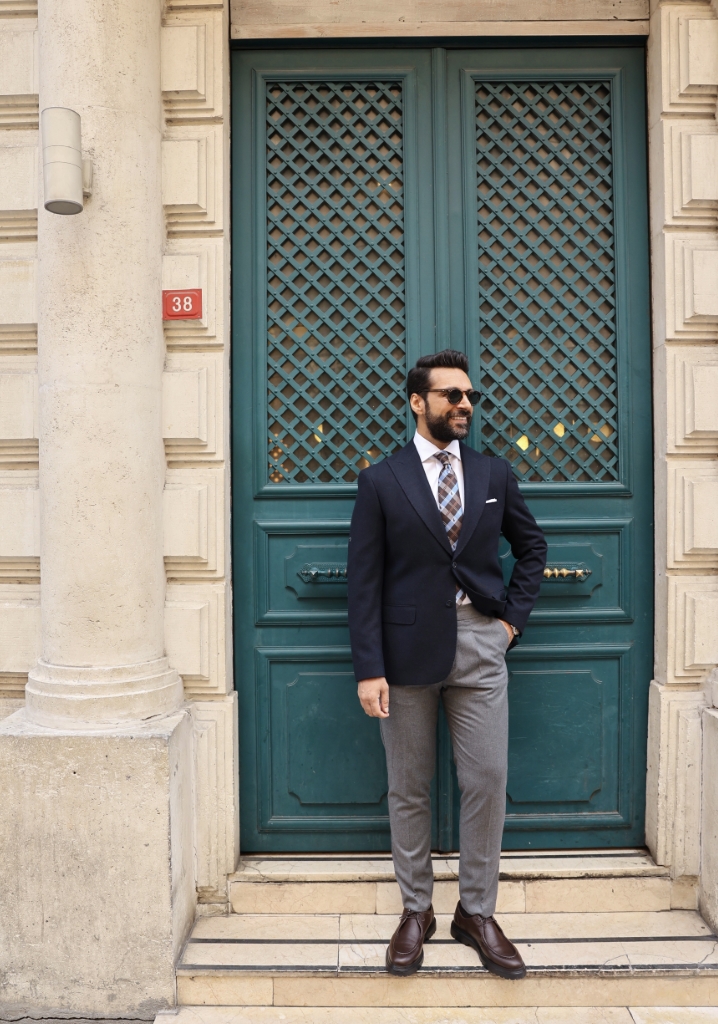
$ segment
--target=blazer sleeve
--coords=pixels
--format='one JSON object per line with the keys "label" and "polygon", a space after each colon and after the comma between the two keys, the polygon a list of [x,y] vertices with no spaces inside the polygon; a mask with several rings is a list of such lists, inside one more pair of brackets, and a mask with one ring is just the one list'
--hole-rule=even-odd
{"label": "blazer sleeve", "polygon": [[348,585],[348,616],[354,671],[357,680],[385,676],[383,652],[382,619],[382,606],[385,542],[385,520],[377,492],[371,477],[365,470],[358,476],[358,491],[351,522],[348,555],[347,577]]}
{"label": "blazer sleeve", "polygon": [[506,498],[501,531],[509,543],[516,561],[509,584],[504,619],[523,632],[538,595],[546,562],[547,544],[543,533],[529,509],[519,489],[518,483],[508,462],[506,462],[507,474]]}

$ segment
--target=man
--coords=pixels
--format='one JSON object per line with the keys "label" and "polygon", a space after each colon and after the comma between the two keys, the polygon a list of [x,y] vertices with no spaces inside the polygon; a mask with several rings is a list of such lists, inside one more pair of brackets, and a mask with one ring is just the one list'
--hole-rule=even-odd
{"label": "man", "polygon": [[[508,729],[506,650],[518,641],[538,594],[546,557],[546,540],[525,504],[508,462],[483,455],[461,443],[468,435],[479,393],[472,388],[466,355],[451,349],[420,358],[407,377],[407,390],[416,425],[415,438],[398,453],[360,473],[348,555],[349,621],[354,667],[361,704],[367,714],[379,718],[387,758],[392,854],[405,909],[387,950],[386,969],[396,975],[412,975],[423,964],[423,944],[435,933],[432,893],[430,785],[435,765],[435,740],[438,705],[442,700],[451,735],[461,794],[459,900],[450,931],[454,938],[474,948],[487,969],[506,979],[525,976],[523,959],[494,919],[505,808]],[[504,586],[498,552],[500,533],[509,541],[516,561],[508,588]]]}

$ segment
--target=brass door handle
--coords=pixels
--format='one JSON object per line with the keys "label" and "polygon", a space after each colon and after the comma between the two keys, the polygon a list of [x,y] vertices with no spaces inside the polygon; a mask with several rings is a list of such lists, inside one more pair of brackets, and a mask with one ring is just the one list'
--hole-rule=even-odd
{"label": "brass door handle", "polygon": [[297,575],[306,583],[338,582],[342,583],[346,581],[347,575],[347,569],[346,564],[328,563],[307,563],[298,571]]}
{"label": "brass door handle", "polygon": [[547,566],[543,572],[544,578],[548,580],[551,579],[568,579],[583,580],[587,578],[592,574],[592,570],[587,567],[573,567],[573,568],[554,566]]}

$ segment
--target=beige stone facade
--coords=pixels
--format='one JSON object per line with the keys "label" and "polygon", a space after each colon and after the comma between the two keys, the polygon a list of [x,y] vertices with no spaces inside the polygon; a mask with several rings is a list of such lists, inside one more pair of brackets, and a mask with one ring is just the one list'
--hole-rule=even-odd
{"label": "beige stone facade", "polygon": [[[194,914],[222,912],[239,855],[237,713],[232,676],[229,449],[230,246],[229,47],[233,39],[507,36],[648,36],[648,56],[656,532],[656,639],[648,741],[647,843],[658,864],[669,865],[685,907],[696,906],[718,928],[718,124],[718,7],[715,3],[632,0],[413,0],[403,3],[272,0],[156,0],[41,0],[39,16],[32,0],[0,0],[0,666],[1,890],[11,895],[0,928],[0,963],[12,965],[3,1009],[142,1017],[174,1002],[173,966]],[[83,153],[93,164],[92,186],[82,216],[62,218],[43,210],[38,111],[52,105],[73,107],[82,117]],[[66,953],[90,921],[87,907],[106,898],[108,872],[117,898],[102,921],[101,968],[72,973]],[[202,288],[205,300],[202,320],[160,324],[161,288]],[[122,886],[140,886],[149,911],[128,940],[136,957],[130,965],[115,953],[124,928]],[[84,861],[89,867],[82,895],[73,882]]]}

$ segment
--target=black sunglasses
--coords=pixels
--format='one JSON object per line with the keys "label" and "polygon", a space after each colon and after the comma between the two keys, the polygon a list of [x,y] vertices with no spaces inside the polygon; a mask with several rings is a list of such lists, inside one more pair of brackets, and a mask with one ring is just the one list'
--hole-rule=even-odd
{"label": "black sunglasses", "polygon": [[480,391],[472,389],[464,391],[458,388],[446,388],[444,389],[426,389],[425,393],[432,392],[442,394],[451,405],[458,405],[465,395],[472,406],[476,406],[480,399]]}

